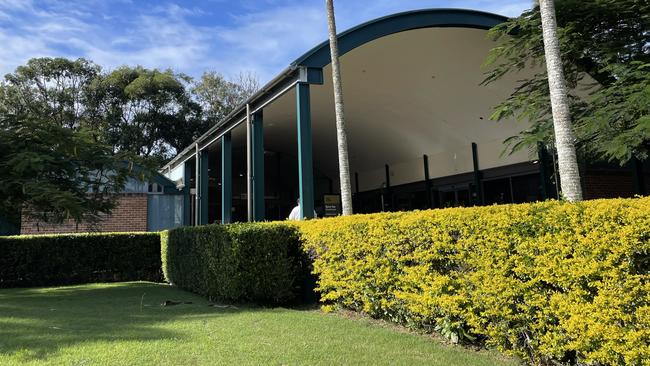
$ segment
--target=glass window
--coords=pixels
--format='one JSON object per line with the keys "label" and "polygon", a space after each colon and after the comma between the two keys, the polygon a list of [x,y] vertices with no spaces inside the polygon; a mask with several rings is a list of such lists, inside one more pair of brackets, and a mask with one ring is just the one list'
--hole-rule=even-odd
{"label": "glass window", "polygon": [[522,176],[512,177],[512,181],[513,197],[515,203],[533,202],[541,199],[540,192],[540,178],[538,174],[531,174]]}
{"label": "glass window", "polygon": [[502,178],[504,179],[499,179],[487,181],[483,181],[484,193],[484,201],[486,205],[497,204],[512,203],[512,198],[510,186],[510,178]]}

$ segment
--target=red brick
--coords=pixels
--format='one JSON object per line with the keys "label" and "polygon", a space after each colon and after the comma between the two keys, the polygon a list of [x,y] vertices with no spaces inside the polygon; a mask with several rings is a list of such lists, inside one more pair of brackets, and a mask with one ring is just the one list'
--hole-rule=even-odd
{"label": "red brick", "polygon": [[76,224],[74,221],[70,220],[60,224],[52,224],[32,219],[23,213],[21,227],[21,234],[27,235],[32,234],[73,233],[84,232],[138,232],[147,231],[147,194],[121,194],[118,198],[118,202],[116,207],[111,214],[104,216],[93,228],[86,223]]}

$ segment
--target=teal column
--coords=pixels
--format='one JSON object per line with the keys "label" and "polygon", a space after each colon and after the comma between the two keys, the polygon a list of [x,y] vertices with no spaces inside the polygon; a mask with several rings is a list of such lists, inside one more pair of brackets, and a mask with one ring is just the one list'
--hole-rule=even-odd
{"label": "teal column", "polygon": [[475,189],[474,194],[476,195],[474,198],[474,203],[477,205],[483,205],[484,203],[483,194],[481,184],[482,181],[481,178],[482,175],[479,169],[478,152],[476,143],[472,142],[471,146],[472,150],[472,154],[474,177],[474,181]]}
{"label": "teal column", "polygon": [[209,223],[209,179],[209,154],[207,148],[205,150],[201,151],[199,155],[199,165],[200,173],[198,174],[199,180],[199,217],[198,221],[199,225],[205,225]]}
{"label": "teal column", "polygon": [[546,200],[549,198],[548,191],[548,184],[549,179],[547,171],[547,157],[548,153],[545,146],[542,142],[538,142],[537,146],[538,152],[538,161],[540,177],[540,192],[541,200]]}
{"label": "teal column", "polygon": [[309,84],[303,83],[298,83],[296,87],[297,119],[298,152],[299,178],[300,206],[300,214],[301,218],[314,218],[314,197],[313,174],[312,149],[312,138],[310,108],[310,93]]}
{"label": "teal column", "polygon": [[192,176],[191,167],[192,166],[189,160],[184,163],[184,174],[183,181],[184,185],[183,192],[183,226],[191,226],[191,218],[192,214],[190,189],[191,189],[190,181]]}
{"label": "teal column", "polygon": [[643,196],[647,194],[646,190],[645,177],[644,169],[642,161],[636,157],[633,157],[631,161],[633,171],[634,185],[635,193],[639,195]]}
{"label": "teal column", "polygon": [[231,223],[232,219],[232,155],[231,132],[226,132],[221,139],[221,146],[222,152],[221,156],[222,160],[221,182],[222,200],[222,223],[225,224]]}
{"label": "teal column", "polygon": [[252,157],[253,166],[253,221],[265,221],[265,203],[264,199],[265,195],[264,186],[264,152],[263,119],[263,114],[261,110],[260,111],[252,115],[252,120],[253,158]]}

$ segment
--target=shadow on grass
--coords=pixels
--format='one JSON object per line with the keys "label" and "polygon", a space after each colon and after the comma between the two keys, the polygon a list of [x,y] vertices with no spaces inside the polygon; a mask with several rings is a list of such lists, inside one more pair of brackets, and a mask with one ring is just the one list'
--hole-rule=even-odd
{"label": "shadow on grass", "polygon": [[[162,323],[184,318],[200,319],[217,317],[254,309],[250,307],[214,307],[206,300],[196,295],[163,284],[145,283],[139,282],[114,284],[86,285],[58,288],[32,289],[14,289],[0,290],[0,354],[17,355],[24,361],[43,359],[61,348],[84,342],[107,341],[146,341],[183,338],[184,334],[180,331],[162,327]],[[168,306],[161,306],[167,299],[176,302],[191,302]]]}

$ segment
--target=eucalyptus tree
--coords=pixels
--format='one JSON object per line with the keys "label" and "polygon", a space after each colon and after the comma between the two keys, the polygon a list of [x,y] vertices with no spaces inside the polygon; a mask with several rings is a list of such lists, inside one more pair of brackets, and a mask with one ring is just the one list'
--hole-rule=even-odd
{"label": "eucalyptus tree", "polygon": [[258,79],[253,73],[240,73],[233,79],[229,80],[220,73],[213,71],[208,71],[203,73],[200,78],[192,83],[191,94],[203,109],[203,117],[208,120],[211,125],[222,121],[226,116],[247,99],[260,89],[260,84]]}
{"label": "eucalyptus tree", "polygon": [[115,152],[130,152],[149,159],[159,164],[168,160],[177,152],[184,148],[209,128],[209,122],[202,118],[202,109],[192,98],[188,89],[191,80],[188,76],[168,70],[148,69],[141,67],[133,67],[123,66],[96,79],[92,86],[96,102],[94,107],[103,118],[106,125],[105,137]]}

